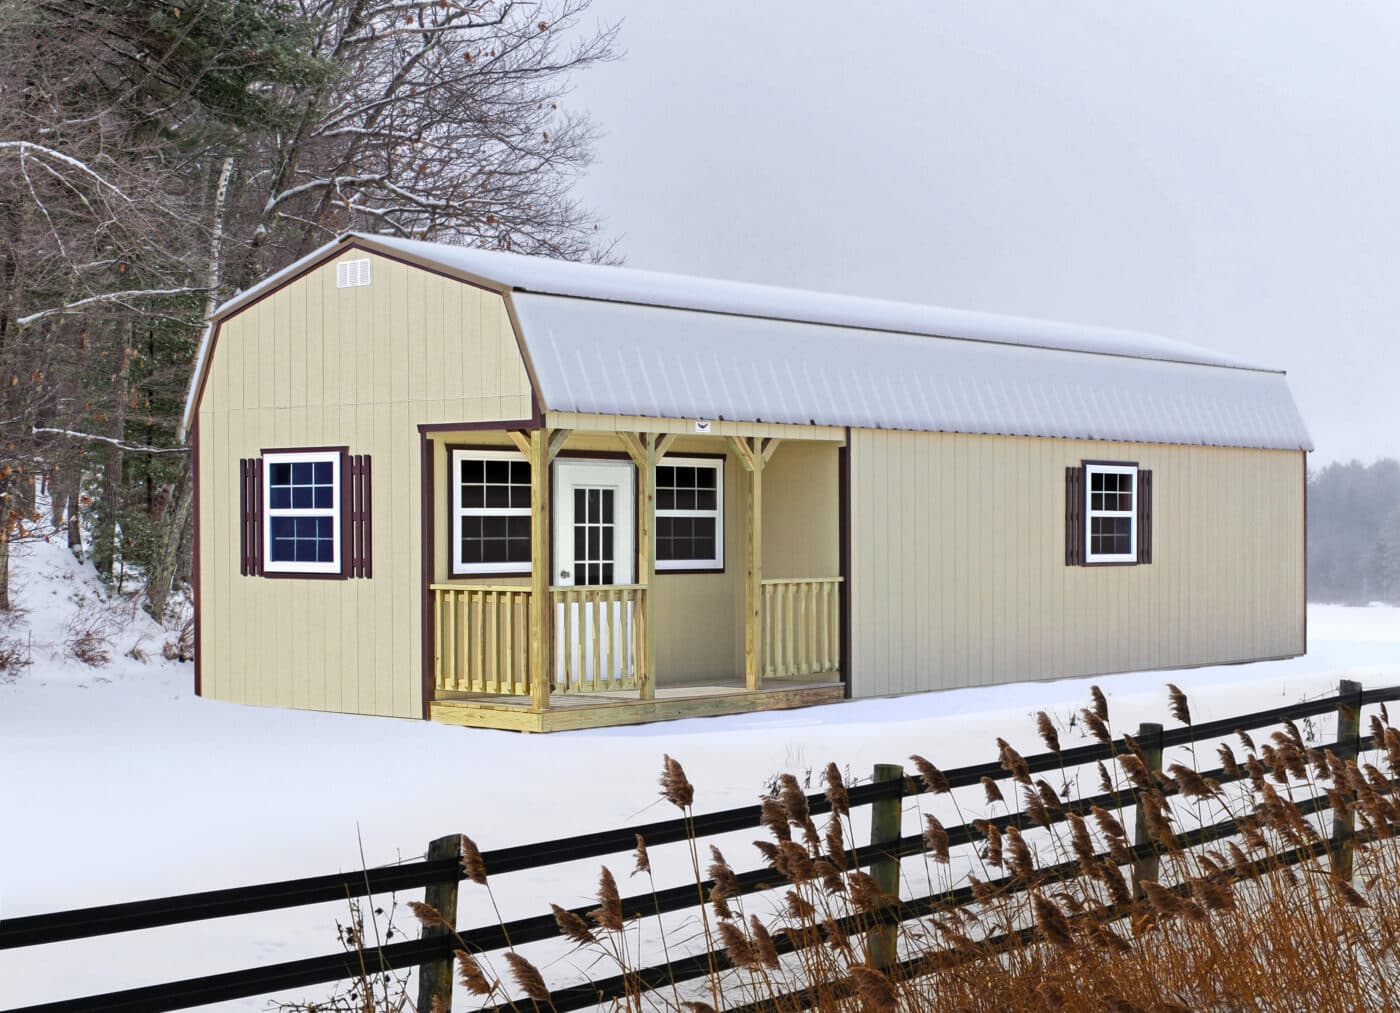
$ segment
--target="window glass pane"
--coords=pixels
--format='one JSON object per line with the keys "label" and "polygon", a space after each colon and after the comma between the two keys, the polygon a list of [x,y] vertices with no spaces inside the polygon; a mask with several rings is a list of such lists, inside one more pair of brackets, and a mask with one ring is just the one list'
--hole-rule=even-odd
{"label": "window glass pane", "polygon": [[[719,494],[720,462],[713,464],[678,464],[657,468],[657,512],[656,550],[658,562],[685,562],[700,563],[717,561],[720,522],[719,513],[722,508]],[[702,512],[702,516],[673,516],[672,511],[691,513]]]}
{"label": "window glass pane", "polygon": [[[271,538],[269,548],[270,563],[327,564],[334,562],[339,538],[339,526],[336,514],[338,499],[336,481],[337,459],[319,460],[272,459],[267,462],[269,484],[267,509]],[[303,512],[294,517],[286,514],[291,511]]]}
{"label": "window glass pane", "polygon": [[530,508],[530,465],[525,461],[504,459],[463,457],[459,459],[459,499],[461,510],[474,512],[461,517],[462,540],[460,562],[464,564],[530,563],[531,517],[508,512]]}

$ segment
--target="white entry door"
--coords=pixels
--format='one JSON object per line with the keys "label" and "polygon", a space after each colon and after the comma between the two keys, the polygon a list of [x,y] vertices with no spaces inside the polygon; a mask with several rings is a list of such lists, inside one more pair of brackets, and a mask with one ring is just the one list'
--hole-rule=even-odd
{"label": "white entry door", "polygon": [[635,474],[630,461],[559,458],[554,463],[553,585],[597,589],[599,593],[581,592],[580,599],[556,606],[556,684],[565,683],[570,690],[620,688],[633,674],[633,607],[626,595],[604,593],[608,586],[633,584],[635,559]]}

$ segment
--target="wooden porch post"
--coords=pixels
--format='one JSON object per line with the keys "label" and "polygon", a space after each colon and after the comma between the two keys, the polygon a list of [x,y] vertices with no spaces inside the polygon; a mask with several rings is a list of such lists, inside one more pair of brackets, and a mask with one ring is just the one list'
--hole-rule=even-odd
{"label": "wooden porch post", "polygon": [[656,554],[655,539],[656,519],[655,474],[657,464],[675,438],[674,434],[647,433],[643,434],[618,433],[619,438],[638,470],[638,497],[637,542],[640,572],[637,580],[646,587],[640,619],[642,634],[642,662],[638,681],[639,697],[644,700],[655,699],[655,640],[651,614],[656,574]]}
{"label": "wooden porch post", "polygon": [[730,441],[748,475],[746,495],[746,540],[745,675],[746,689],[753,691],[761,689],[762,609],[762,475],[764,467],[776,449],[779,441],[774,439],[747,438],[732,436]]}
{"label": "wooden porch post", "polygon": [[551,442],[549,430],[539,429],[529,433],[528,455],[531,467],[531,532],[530,667],[531,711],[539,713],[549,706],[555,654],[553,640],[553,605],[550,590],[551,581],[549,475]]}

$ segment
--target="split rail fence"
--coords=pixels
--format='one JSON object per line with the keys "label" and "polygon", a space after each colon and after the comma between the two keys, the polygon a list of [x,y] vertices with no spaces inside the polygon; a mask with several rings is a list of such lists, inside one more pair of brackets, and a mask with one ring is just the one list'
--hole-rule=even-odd
{"label": "split rail fence", "polygon": [[[15,1008],[6,1013],[129,1013],[177,1010],[419,968],[420,1010],[429,1008],[428,996],[450,994],[453,950],[486,953],[559,938],[554,914],[545,914],[457,930],[426,929],[419,939],[107,993]],[[425,899],[456,924],[460,837],[453,835],[430,843],[426,859],[389,867],[0,920],[0,951],[398,892],[425,890]],[[1350,760],[1378,745],[1361,733],[1362,708],[1400,700],[1400,686],[1365,690],[1356,682],[1342,681],[1338,693],[1324,698],[1165,731],[1157,724],[1140,725],[1135,740],[1154,770],[1161,769],[1163,750],[1218,740],[1234,733],[1337,714],[1337,740],[1316,746]],[[481,856],[491,878],[633,851],[639,835],[649,848],[759,828],[762,807],[755,805],[486,852]],[[929,791],[897,765],[879,765],[871,782],[849,788],[849,806],[870,808],[870,844],[847,850],[848,868],[867,868],[884,891],[898,891],[900,858],[924,851],[922,834],[902,835],[904,800]],[[560,1012],[590,1008],[636,990],[701,979],[727,964],[723,951],[715,949],[552,992],[552,1008]],[[851,918],[840,927],[853,935],[863,934],[874,961],[916,973],[918,960],[899,962],[894,936],[898,926],[943,908],[973,902],[971,886],[890,902],[873,927],[869,916]],[[1353,813],[1333,812],[1331,837],[1269,857],[1274,866],[1304,861],[1330,852],[1333,868],[1349,874],[1355,838]],[[1109,760],[1131,748],[1119,739],[1024,757],[1029,773],[1057,772]],[[698,904],[694,881],[622,899],[624,917],[690,911]],[[1049,818],[1060,824],[1069,812],[1086,816],[1094,805],[1122,810],[1137,807],[1138,790],[1129,789],[1065,801]],[[942,772],[954,791],[1011,777],[998,761]],[[1188,849],[1238,836],[1239,823],[1229,819],[1176,834],[1174,845]],[[1140,821],[1131,855],[1134,878],[1156,878],[1160,844],[1149,839]],[[1076,874],[1077,862],[1039,868],[1033,880],[993,879],[991,886],[1013,893]],[[785,885],[771,867],[737,874],[740,894],[756,894]],[[970,824],[946,827],[951,848],[979,845],[986,830]],[[1032,830],[1024,812],[985,820],[1003,831],[1009,826]],[[1327,793],[1297,802],[1304,814],[1324,813],[1332,806]],[[832,811],[824,793],[806,799],[813,816]],[[779,930],[772,938],[779,953],[791,953],[799,944]],[[1224,784],[1248,776],[1219,769],[1199,772]],[[485,1009],[535,1008],[528,999]],[[788,995],[789,1005],[803,1005],[803,992]],[[1130,917],[1137,902],[1114,915]],[[574,910],[585,918],[592,904]]]}

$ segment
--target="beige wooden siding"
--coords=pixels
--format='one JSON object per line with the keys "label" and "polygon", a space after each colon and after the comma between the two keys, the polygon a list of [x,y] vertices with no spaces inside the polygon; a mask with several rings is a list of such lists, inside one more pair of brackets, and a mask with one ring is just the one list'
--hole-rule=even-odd
{"label": "beige wooden siding", "polygon": [[[858,430],[851,435],[852,693],[861,696],[1282,657],[1304,652],[1303,454],[1297,452]],[[1153,564],[1141,566],[1068,567],[1064,563],[1064,468],[1085,459],[1133,461],[1154,472]]]}
{"label": "beige wooden siding", "polygon": [[[419,423],[523,419],[531,414],[531,390],[500,295],[372,255],[372,285],[338,290],[332,261],[223,322],[199,412],[202,692],[212,698],[237,702],[413,717],[421,716]],[[238,461],[269,448],[344,445],[373,461],[373,578],[342,581],[245,577],[238,575]]]}
{"label": "beige wooden siding", "polygon": [[840,576],[839,547],[839,497],[838,448],[835,444],[788,441],[780,444],[763,472],[763,575],[764,579],[830,577]]}

